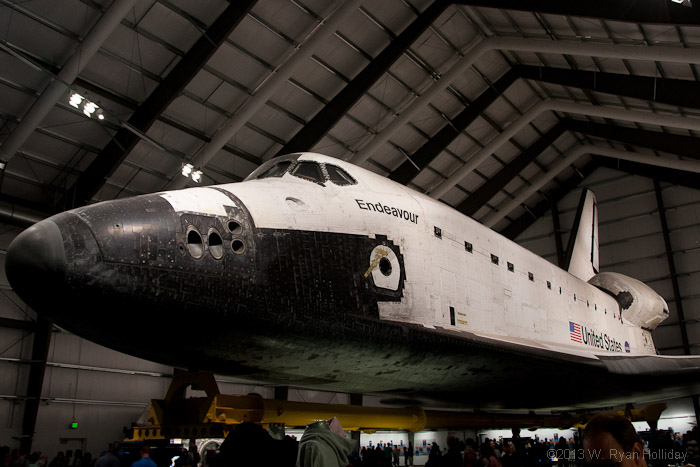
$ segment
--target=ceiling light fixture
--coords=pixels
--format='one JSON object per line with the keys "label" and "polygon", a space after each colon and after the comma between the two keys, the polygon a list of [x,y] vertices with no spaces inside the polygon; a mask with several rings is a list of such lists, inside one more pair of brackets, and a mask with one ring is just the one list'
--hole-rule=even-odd
{"label": "ceiling light fixture", "polygon": [[195,183],[201,183],[203,173],[200,169],[196,169],[192,164],[186,163],[188,164],[183,165],[181,172],[183,176],[187,178],[191,178]]}
{"label": "ceiling light fixture", "polygon": [[86,102],[83,108],[83,112],[86,116],[90,118],[92,115],[99,107],[98,105],[90,101],[86,101]]}
{"label": "ceiling light fixture", "polygon": [[69,100],[69,104],[75,108],[79,108],[82,101],[85,98],[76,92],[73,92],[70,96]]}

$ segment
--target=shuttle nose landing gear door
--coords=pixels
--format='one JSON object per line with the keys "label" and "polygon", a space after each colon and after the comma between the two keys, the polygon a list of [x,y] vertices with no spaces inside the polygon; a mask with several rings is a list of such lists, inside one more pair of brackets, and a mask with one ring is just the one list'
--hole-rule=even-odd
{"label": "shuttle nose landing gear door", "polygon": [[371,253],[370,258],[370,265],[372,278],[376,287],[394,291],[398,290],[401,274],[401,266],[395,253],[388,247],[382,245],[374,248]]}
{"label": "shuttle nose landing gear door", "polygon": [[381,297],[380,300],[399,301],[403,294],[403,290],[405,275],[403,259],[398,246],[389,241],[383,241],[378,238],[378,242],[371,251],[368,258],[367,268],[363,276],[369,280],[375,292]]}

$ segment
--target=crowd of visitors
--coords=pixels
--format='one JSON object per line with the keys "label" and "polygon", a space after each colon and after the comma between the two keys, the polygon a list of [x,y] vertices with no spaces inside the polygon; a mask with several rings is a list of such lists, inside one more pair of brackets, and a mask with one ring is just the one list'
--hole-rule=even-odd
{"label": "crowd of visitors", "polygon": [[[279,467],[298,465],[316,467],[313,462],[299,463],[300,443],[290,437],[272,438],[265,429],[253,424],[244,424],[235,429],[222,447],[221,454],[207,453],[206,459],[201,458],[196,448],[182,449],[177,456],[171,457],[172,450],[168,455],[152,459],[150,446],[127,450],[118,442],[113,443],[97,457],[79,450],[59,452],[51,459],[40,451],[26,453],[3,445],[0,449],[1,467],[168,467],[232,467],[240,465],[268,465]],[[485,439],[479,444],[469,437],[463,441],[452,435],[447,436],[446,446],[439,446],[436,442],[422,448],[424,453],[429,452],[426,467],[573,467],[585,465],[587,460],[583,453],[592,449],[576,437],[552,439],[522,438],[516,434],[510,439]],[[647,466],[688,465],[700,465],[699,431],[697,427],[680,437],[674,437],[672,433],[662,430],[644,433],[644,440],[636,434],[631,442],[644,457]],[[339,456],[339,461],[353,467],[394,467],[414,465],[415,449],[411,442],[408,446],[383,443],[349,451],[352,442],[348,440],[344,445],[349,453],[347,457]],[[318,442],[314,441],[309,445],[309,457],[318,455]],[[276,459],[273,465],[262,459]],[[628,432],[632,425],[626,422]],[[626,442],[622,437],[620,447]],[[620,437],[613,430],[613,436]]]}

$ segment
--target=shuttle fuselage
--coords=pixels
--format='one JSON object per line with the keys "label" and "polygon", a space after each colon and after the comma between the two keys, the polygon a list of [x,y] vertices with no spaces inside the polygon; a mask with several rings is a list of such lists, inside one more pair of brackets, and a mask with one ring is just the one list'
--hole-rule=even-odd
{"label": "shuttle fuselage", "polygon": [[[541,407],[588,406],[682,394],[697,380],[697,372],[679,372],[672,385],[653,378],[644,363],[627,370],[611,369],[611,362],[658,361],[650,331],[668,312],[665,302],[642,284],[633,298],[623,275],[591,285],[441,203],[370,172],[327,156],[305,153],[269,161],[240,183],[167,192],[96,204],[57,215],[30,228],[9,247],[7,269],[11,285],[28,304],[69,330],[116,350],[176,366],[227,373],[265,381],[337,391],[382,393],[443,400],[476,406]],[[568,391],[543,392],[542,382],[567,381]]]}

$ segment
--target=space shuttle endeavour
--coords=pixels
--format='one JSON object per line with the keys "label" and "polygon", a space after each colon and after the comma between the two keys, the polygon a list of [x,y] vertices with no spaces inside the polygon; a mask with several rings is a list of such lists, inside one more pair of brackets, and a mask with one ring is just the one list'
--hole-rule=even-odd
{"label": "space shuttle endeavour", "polygon": [[274,383],[333,391],[371,393],[475,407],[594,407],[700,393],[700,357],[658,356],[650,332],[669,314],[665,301],[645,284],[620,274],[599,271],[597,208],[593,192],[584,190],[568,251],[568,270],[563,270],[442,203],[371,172],[327,156],[303,152],[269,160],[240,183],[185,189],[104,202],[58,214],[27,229],[9,246],[6,267],[11,286],[34,310],[70,331],[105,346],[146,359],[178,367],[206,370]]}

